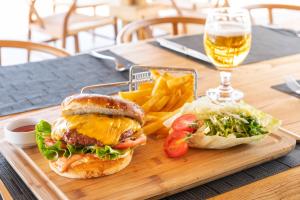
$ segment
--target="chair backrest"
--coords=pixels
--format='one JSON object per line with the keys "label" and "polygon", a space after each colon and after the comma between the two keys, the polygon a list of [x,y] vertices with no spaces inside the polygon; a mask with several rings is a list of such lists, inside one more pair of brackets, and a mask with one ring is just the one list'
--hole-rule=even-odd
{"label": "chair backrest", "polygon": [[29,3],[29,24],[36,22],[38,22],[40,26],[44,28],[44,23],[42,19],[37,11],[35,7],[36,1],[37,0],[30,0]]}
{"label": "chair backrest", "polygon": [[[35,6],[36,4],[36,0],[30,0],[29,13],[29,24],[36,22],[43,28],[44,28],[44,24],[43,20],[38,13]],[[63,37],[66,37],[68,29],[68,25],[70,16],[76,11],[77,7],[77,0],[72,0],[72,3],[65,15],[64,20],[63,27]]]}
{"label": "chair backrest", "polygon": [[[119,43],[130,42],[132,38],[132,35],[140,30],[144,30],[149,28],[150,26],[162,24],[171,24],[172,26],[172,34],[174,35],[178,35],[178,25],[181,24],[185,25],[186,24],[192,24],[203,25],[205,24],[205,20],[204,18],[184,17],[167,17],[163,18],[160,18],[148,19],[136,21],[126,25],[119,33],[117,37],[117,42]],[[141,40],[150,38],[154,37],[152,35],[145,31],[143,31],[143,35],[137,38]]]}
{"label": "chair backrest", "polygon": [[212,7],[218,8],[221,7],[230,7],[229,0],[221,0],[211,1],[213,0],[209,1],[212,3]]}
{"label": "chair backrest", "polygon": [[45,53],[50,54],[57,57],[64,57],[69,56],[71,55],[67,52],[61,49],[56,48],[48,45],[37,43],[30,42],[26,41],[5,40],[0,40],[0,66],[1,64],[1,48],[5,47],[6,48],[18,48],[25,49],[29,51],[36,51]]}
{"label": "chair backrest", "polygon": [[[259,9],[267,9],[268,13],[268,16],[269,24],[273,24],[274,23],[273,16],[273,10],[276,9],[284,9],[289,10],[300,11],[300,6],[295,5],[281,4],[253,4],[249,5],[243,7],[247,9],[248,9],[250,13],[252,10]],[[253,22],[253,18],[251,14],[251,16]]]}

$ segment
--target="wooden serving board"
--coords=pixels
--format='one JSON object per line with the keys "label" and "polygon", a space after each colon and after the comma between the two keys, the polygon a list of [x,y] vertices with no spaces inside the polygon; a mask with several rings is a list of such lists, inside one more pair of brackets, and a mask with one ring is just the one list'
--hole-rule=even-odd
{"label": "wooden serving board", "polygon": [[[295,139],[280,131],[271,134],[262,141],[258,143],[250,145],[243,145],[225,150],[210,150],[190,149],[187,155],[178,159],[170,159],[165,156],[162,148],[163,140],[148,139],[147,145],[139,147],[135,150],[133,159],[129,166],[120,172],[109,176],[84,180],[78,180],[61,177],[50,170],[47,160],[42,157],[37,148],[21,149],[4,141],[1,144],[0,151],[28,186],[39,199],[115,199],[137,199],[158,198],[182,191],[187,189],[228,175],[273,159],[284,155],[291,151],[295,146]],[[35,117],[51,121],[59,115],[58,107],[54,107],[20,115],[17,117]],[[0,122],[0,127],[8,122],[14,118],[9,118]],[[3,134],[3,127],[0,131],[0,135]]]}

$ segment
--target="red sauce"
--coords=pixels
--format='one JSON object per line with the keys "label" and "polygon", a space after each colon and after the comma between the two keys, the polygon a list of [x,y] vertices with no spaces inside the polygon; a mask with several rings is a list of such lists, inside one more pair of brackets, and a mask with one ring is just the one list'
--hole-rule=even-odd
{"label": "red sauce", "polygon": [[11,131],[16,132],[29,132],[35,130],[35,125],[25,125],[27,126],[22,126],[14,129]]}

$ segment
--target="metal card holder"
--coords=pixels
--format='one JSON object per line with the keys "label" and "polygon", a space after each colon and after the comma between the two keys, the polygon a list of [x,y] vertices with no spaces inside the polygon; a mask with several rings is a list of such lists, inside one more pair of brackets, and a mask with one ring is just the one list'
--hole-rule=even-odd
{"label": "metal card holder", "polygon": [[137,90],[139,84],[153,81],[150,70],[156,70],[165,72],[176,73],[192,74],[194,78],[194,85],[193,89],[194,95],[194,99],[197,99],[198,81],[197,83],[198,78],[198,74],[196,70],[194,69],[186,68],[188,69],[178,68],[169,67],[153,66],[134,65],[130,67],[129,74],[129,81],[119,82],[109,83],[97,84],[83,87],[81,90],[81,93],[84,93],[84,91],[98,88],[110,87],[114,87],[128,85],[129,89],[129,91],[132,91]]}

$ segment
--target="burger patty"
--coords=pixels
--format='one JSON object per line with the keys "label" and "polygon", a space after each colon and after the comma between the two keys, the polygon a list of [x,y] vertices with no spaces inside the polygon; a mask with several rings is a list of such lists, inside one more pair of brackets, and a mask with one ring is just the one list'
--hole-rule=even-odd
{"label": "burger patty", "polygon": [[[64,134],[62,139],[67,143],[70,144],[77,146],[85,146],[92,145],[103,146],[103,144],[99,141],[97,139],[86,136],[79,133],[75,130],[69,130]],[[124,141],[127,138],[133,135],[133,131],[131,130],[129,130],[121,134],[119,141],[120,142]]]}

